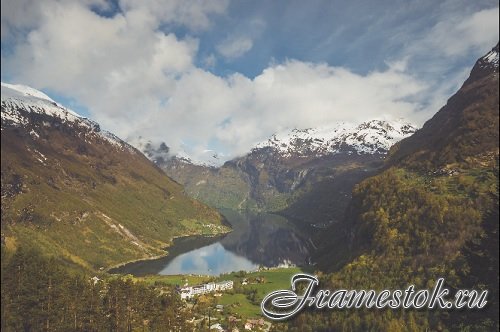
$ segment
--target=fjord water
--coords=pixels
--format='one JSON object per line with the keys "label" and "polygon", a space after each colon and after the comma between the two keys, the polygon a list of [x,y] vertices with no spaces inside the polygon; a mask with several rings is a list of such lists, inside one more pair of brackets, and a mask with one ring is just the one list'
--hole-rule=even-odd
{"label": "fjord water", "polygon": [[186,274],[218,275],[224,273],[243,270],[248,271],[256,270],[260,266],[271,267],[286,264],[305,265],[309,257],[310,247],[308,238],[284,217],[272,214],[257,214],[223,209],[222,213],[232,226],[233,231],[227,235],[216,237],[209,237],[195,236],[176,239],[173,245],[168,248],[169,255],[162,258],[131,263],[109,271],[115,273],[132,274],[138,276],[153,274],[169,275]]}

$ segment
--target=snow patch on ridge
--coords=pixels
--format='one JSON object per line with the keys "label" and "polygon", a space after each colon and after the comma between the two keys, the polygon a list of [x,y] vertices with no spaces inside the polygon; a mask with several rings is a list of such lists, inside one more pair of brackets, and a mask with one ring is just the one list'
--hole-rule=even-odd
{"label": "snow patch on ridge", "polygon": [[486,68],[490,67],[496,70],[499,66],[499,55],[498,44],[496,47],[492,49],[492,50],[482,57],[478,61],[481,68]]}

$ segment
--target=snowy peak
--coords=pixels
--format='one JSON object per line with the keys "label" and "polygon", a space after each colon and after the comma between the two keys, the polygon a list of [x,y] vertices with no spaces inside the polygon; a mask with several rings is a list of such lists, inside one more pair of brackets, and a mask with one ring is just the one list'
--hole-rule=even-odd
{"label": "snowy peak", "polygon": [[[6,96],[14,97],[16,96],[22,98],[31,98],[31,97],[39,99],[43,99],[53,103],[56,103],[48,96],[40,91],[24,85],[20,85],[10,84],[2,82],[1,84],[2,88],[2,97]],[[5,92],[4,90],[5,87]]]}
{"label": "snowy peak", "polygon": [[342,148],[351,148],[359,154],[364,153],[386,153],[392,145],[404,138],[411,135],[416,131],[416,127],[403,121],[390,122],[379,120],[374,120],[362,123],[354,128],[354,130],[349,131],[333,140],[330,145],[330,149],[341,151]]}
{"label": "snowy peak", "polygon": [[492,50],[478,60],[478,65],[483,68],[490,68],[497,69],[499,66],[499,45],[497,44]]}
{"label": "snowy peak", "polygon": [[[106,131],[102,131],[97,123],[79,115],[73,111],[57,103],[42,92],[27,86],[10,84],[1,82],[1,125],[2,129],[8,126],[21,127],[26,128],[34,139],[39,139],[36,126],[40,125],[45,126],[64,124],[70,126],[74,129],[76,134],[82,134],[87,140],[95,136],[112,144],[121,149],[131,149],[131,147],[113,134]],[[57,124],[52,124],[48,119],[56,120]]]}
{"label": "snowy peak", "polygon": [[411,124],[401,120],[397,121],[372,120],[358,125],[344,122],[318,128],[294,129],[288,132],[273,135],[270,139],[257,145],[255,149],[271,148],[276,151],[284,158],[297,157],[321,157],[330,154],[341,152],[364,154],[369,154],[380,153],[385,154],[394,143],[412,134],[416,131],[416,127]]}
{"label": "snowy peak", "polygon": [[497,44],[493,49],[477,60],[477,61],[473,68],[469,77],[463,85],[467,85],[474,82],[490,76],[495,79],[498,79],[499,63],[499,45]]}
{"label": "snowy peak", "polygon": [[45,114],[72,122],[80,122],[86,125],[96,124],[68,109],[63,106],[58,104],[41,91],[22,85],[7,84],[2,82],[1,85],[2,125],[4,121],[19,125],[26,124],[28,118],[18,111],[23,110],[29,113]]}

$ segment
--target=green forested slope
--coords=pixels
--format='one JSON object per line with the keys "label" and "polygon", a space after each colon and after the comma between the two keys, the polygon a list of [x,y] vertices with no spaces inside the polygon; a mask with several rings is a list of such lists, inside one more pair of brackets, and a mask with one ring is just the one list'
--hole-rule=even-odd
{"label": "green forested slope", "polygon": [[498,84],[498,46],[491,52],[496,52],[496,63],[489,63],[486,56],[478,60],[469,78],[445,106],[414,135],[402,141],[393,148],[385,171],[360,183],[355,187],[346,219],[324,234],[317,258],[319,267],[331,272],[322,276],[322,288],[337,289],[403,289],[413,283],[417,288],[430,288],[439,277],[444,277],[450,289],[486,289],[490,291],[489,305],[483,310],[442,311],[438,310],[351,310],[304,314],[285,325],[277,325],[276,330],[309,331],[443,331],[498,331],[498,261],[499,257],[498,236],[498,137],[499,125]]}

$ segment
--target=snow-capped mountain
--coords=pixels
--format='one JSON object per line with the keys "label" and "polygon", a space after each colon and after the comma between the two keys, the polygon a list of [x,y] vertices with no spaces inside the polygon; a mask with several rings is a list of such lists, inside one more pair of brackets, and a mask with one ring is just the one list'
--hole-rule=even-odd
{"label": "snow-capped mountain", "polygon": [[307,194],[310,199],[317,201],[320,191],[334,192],[335,202],[330,204],[335,212],[343,211],[348,201],[354,184],[369,175],[382,164],[391,146],[402,139],[413,134],[416,130],[415,126],[402,120],[393,121],[373,120],[359,124],[339,123],[317,128],[295,129],[277,134],[258,144],[245,155],[225,162],[223,166],[217,167],[196,164],[186,156],[176,156],[159,165],[172,178],[185,186],[186,193],[215,207],[236,209],[283,210],[299,197],[312,192],[317,189],[319,193]]}
{"label": "snow-capped mountain", "polygon": [[[297,129],[272,135],[269,139],[259,143],[252,149],[250,153],[266,149],[266,153],[270,153],[269,148],[281,158],[318,158],[342,152],[362,154],[386,154],[393,144],[414,133],[418,129],[413,125],[400,119],[396,121],[374,120],[355,125],[351,123],[342,122],[317,128]],[[152,161],[160,165],[170,160],[176,164],[189,164],[197,166],[218,167],[222,165],[223,161],[215,151],[211,150],[204,151],[206,158],[202,161],[192,157],[184,150],[173,154],[165,142],[155,142],[140,136],[135,138],[128,139],[127,142],[142,152]]]}
{"label": "snow-capped mountain", "polygon": [[393,144],[406,137],[412,134],[417,130],[415,126],[402,120],[395,121],[373,120],[356,125],[344,122],[317,128],[300,129],[294,129],[288,132],[273,135],[271,138],[258,144],[255,149],[261,149],[269,147],[276,151],[279,155],[285,158],[296,157],[320,157],[341,152],[348,152],[362,154],[386,153]]}
{"label": "snow-capped mountain", "polygon": [[[101,130],[99,124],[85,117],[79,115],[75,112],[57,103],[42,92],[27,86],[10,84],[1,82],[1,123],[2,131],[5,126],[25,127],[30,126],[32,121],[38,116],[47,116],[51,119],[56,119],[61,122],[57,126],[64,124],[82,129],[77,132],[87,140],[94,138],[101,138],[121,149],[131,149],[131,146],[113,134],[107,131]],[[38,138],[39,134],[35,128],[30,128],[30,135]],[[43,124],[48,126],[50,125],[46,120]]]}

